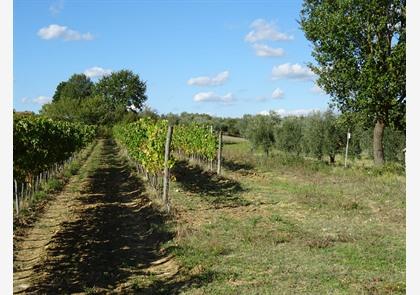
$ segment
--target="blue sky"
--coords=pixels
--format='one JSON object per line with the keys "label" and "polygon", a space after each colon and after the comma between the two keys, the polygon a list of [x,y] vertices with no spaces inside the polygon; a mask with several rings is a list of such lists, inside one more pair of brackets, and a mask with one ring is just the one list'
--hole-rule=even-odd
{"label": "blue sky", "polygon": [[89,73],[94,81],[113,70],[130,69],[147,82],[148,105],[160,113],[200,112],[220,116],[240,117],[244,114],[253,114],[276,109],[280,114],[301,113],[315,109],[326,110],[329,98],[314,87],[314,75],[304,66],[312,60],[310,44],[305,38],[297,22],[301,5],[300,1],[154,1],[113,0],[95,1],[84,0],[32,1],[14,0],[14,108],[19,111],[24,110],[38,111],[52,96],[58,83],[67,79],[74,73]]}

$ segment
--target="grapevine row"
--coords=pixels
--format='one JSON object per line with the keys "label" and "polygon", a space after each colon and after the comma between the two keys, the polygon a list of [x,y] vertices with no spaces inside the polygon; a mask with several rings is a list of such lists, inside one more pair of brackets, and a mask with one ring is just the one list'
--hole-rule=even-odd
{"label": "grapevine row", "polygon": [[[137,168],[143,172],[154,187],[159,191],[161,188],[161,183],[160,179],[164,168],[164,160],[165,144],[168,127],[168,120],[162,120],[155,121],[149,118],[143,118],[135,122],[123,125],[116,125],[113,130],[114,136],[117,141],[126,151],[129,157],[136,162]],[[200,126],[195,123],[190,125],[178,125],[174,127],[171,145],[171,150],[176,152],[177,155],[181,155],[187,157],[193,157],[203,159],[210,161],[215,158],[217,150],[217,140],[208,127]],[[172,152],[167,167],[172,168],[176,160]]]}
{"label": "grapevine row", "polygon": [[69,158],[73,153],[78,151],[92,141],[96,133],[95,127],[78,123],[63,122],[36,116],[28,116],[24,117],[14,117],[13,142],[13,156],[14,178],[20,181],[25,181],[42,172],[49,169],[55,165],[63,162]]}

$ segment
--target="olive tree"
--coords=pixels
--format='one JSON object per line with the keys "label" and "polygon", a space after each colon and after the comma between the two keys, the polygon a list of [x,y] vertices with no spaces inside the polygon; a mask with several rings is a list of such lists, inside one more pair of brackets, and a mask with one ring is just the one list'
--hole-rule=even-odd
{"label": "olive tree", "polygon": [[281,123],[275,131],[275,136],[276,146],[280,149],[290,153],[294,153],[298,156],[302,150],[303,128],[303,118],[292,116],[290,116],[283,119]]}

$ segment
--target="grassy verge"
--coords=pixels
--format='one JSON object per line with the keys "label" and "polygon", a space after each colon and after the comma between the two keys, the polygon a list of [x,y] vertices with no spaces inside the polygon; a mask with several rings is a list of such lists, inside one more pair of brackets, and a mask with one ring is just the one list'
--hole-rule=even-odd
{"label": "grassy verge", "polygon": [[250,154],[244,142],[225,144],[224,154],[226,158],[223,178],[210,175],[210,181],[196,176],[205,174],[188,167],[191,172],[177,178],[177,182],[171,184],[171,194],[176,216],[173,227],[177,237],[166,245],[183,267],[183,275],[197,278],[184,290],[185,294],[401,294],[405,292],[405,176],[391,172],[367,174],[364,169],[345,169],[339,166],[329,166],[319,162],[312,165],[306,160],[281,160],[281,155],[265,160]]}
{"label": "grassy verge", "polygon": [[269,171],[280,170],[287,166],[288,169],[293,168],[303,170],[310,173],[322,170],[327,173],[334,173],[332,174],[342,173],[346,175],[359,175],[363,174],[367,176],[376,176],[388,174],[393,175],[405,175],[405,167],[400,163],[390,162],[381,167],[375,167],[372,160],[365,157],[365,156],[360,159],[350,158],[348,161],[348,168],[344,168],[344,159],[343,155],[337,154],[335,163],[330,165],[327,156],[321,161],[313,158],[300,156],[283,152],[275,149],[271,151],[268,157],[260,150],[252,151],[249,141],[237,139],[227,138],[224,141],[224,148],[223,152],[224,160],[224,166],[229,170],[234,170],[254,168],[261,171]]}

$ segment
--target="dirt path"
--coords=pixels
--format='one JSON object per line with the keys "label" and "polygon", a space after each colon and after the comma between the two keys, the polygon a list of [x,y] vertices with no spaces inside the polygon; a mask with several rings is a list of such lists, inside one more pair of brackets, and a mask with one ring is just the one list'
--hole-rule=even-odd
{"label": "dirt path", "polygon": [[90,293],[105,294],[122,293],[129,294],[142,292],[154,293],[150,286],[144,290],[141,282],[150,277],[158,277],[160,281],[173,280],[179,270],[173,260],[162,252],[160,245],[173,237],[165,228],[165,218],[152,204],[144,192],[144,186],[131,172],[126,162],[119,155],[115,144],[110,140],[100,140],[79,172],[87,177],[74,176],[64,190],[45,210],[38,220],[15,245],[14,262],[14,293],[31,294],[47,294]]}

